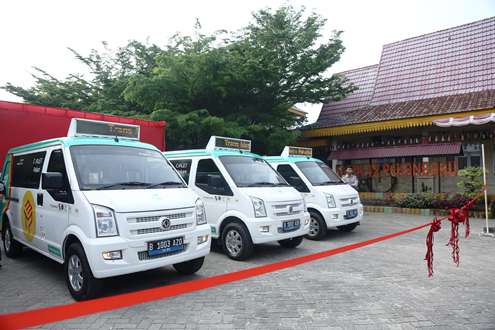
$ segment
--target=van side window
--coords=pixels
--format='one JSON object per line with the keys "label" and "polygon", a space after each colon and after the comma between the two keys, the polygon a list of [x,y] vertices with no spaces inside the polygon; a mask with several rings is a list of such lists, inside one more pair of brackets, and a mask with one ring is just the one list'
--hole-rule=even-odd
{"label": "van side window", "polygon": [[188,184],[191,167],[192,160],[190,159],[183,159],[181,160],[170,160],[170,163],[174,166],[177,171],[182,177],[187,184]]}
{"label": "van side window", "polygon": [[233,196],[233,194],[228,184],[218,168],[212,159],[201,159],[198,163],[196,175],[196,186],[201,189],[210,194],[220,195]]}
{"label": "van side window", "polygon": [[61,202],[69,203],[73,203],[73,198],[69,183],[62,150],[58,149],[52,151],[50,155],[49,164],[48,162],[47,172],[55,172],[62,173],[63,177],[64,185],[64,189],[59,191],[53,190],[47,190],[54,200]]}
{"label": "van side window", "polygon": [[13,168],[12,186],[17,187],[34,189],[39,187],[41,172],[45,157],[46,153],[45,151],[23,155],[15,156],[14,155]]}
{"label": "van side window", "polygon": [[290,165],[278,165],[277,170],[286,181],[297,190],[300,192],[310,192],[310,191],[305,183]]}

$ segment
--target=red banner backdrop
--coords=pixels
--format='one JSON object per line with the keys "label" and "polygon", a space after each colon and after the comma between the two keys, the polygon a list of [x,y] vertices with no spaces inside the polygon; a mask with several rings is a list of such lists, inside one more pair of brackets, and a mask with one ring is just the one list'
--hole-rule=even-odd
{"label": "red banner backdrop", "polygon": [[457,176],[458,166],[456,161],[435,161],[431,162],[413,162],[395,163],[373,164],[354,164],[349,166],[343,165],[337,165],[337,173],[341,176],[343,175],[347,167],[351,167],[356,175],[360,177],[401,176]]}

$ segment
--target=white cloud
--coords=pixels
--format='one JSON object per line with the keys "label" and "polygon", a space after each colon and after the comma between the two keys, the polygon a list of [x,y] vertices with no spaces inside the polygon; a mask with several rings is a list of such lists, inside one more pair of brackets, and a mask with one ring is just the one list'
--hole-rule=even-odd
{"label": "white cloud", "polygon": [[[289,1],[271,0],[229,1],[225,0],[197,1],[186,0],[178,1],[76,0],[71,1],[53,0],[40,1],[34,0],[4,1],[0,3],[2,18],[0,22],[0,86],[8,82],[29,87],[33,81],[30,75],[33,71],[32,66],[38,66],[59,77],[84,69],[71,56],[66,47],[71,47],[83,53],[100,46],[100,41],[107,41],[113,47],[121,46],[131,39],[144,40],[148,38],[152,42],[163,45],[171,35],[177,32],[191,34],[195,19],[199,18],[205,31],[210,32],[220,29],[236,30],[249,22],[251,12],[266,7],[274,7],[288,3],[298,6],[303,5],[328,19],[325,36],[335,29],[344,31],[343,38],[346,51],[342,59],[331,71],[335,72],[367,65],[378,63],[382,45],[391,42],[429,32],[462,24],[495,15],[495,3],[491,0],[385,1],[333,1],[299,0]],[[310,113],[310,121],[315,121],[319,111],[319,106],[302,106]],[[19,100],[0,89],[0,100]]]}

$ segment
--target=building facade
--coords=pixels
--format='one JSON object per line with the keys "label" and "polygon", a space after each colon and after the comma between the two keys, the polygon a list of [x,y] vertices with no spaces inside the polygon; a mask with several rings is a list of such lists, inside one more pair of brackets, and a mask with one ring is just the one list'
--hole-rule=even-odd
{"label": "building facade", "polygon": [[[343,100],[324,104],[317,122],[304,128],[300,145],[313,147],[315,156],[327,161],[339,172],[351,165],[360,179],[360,192],[429,192],[436,193],[457,191],[458,170],[471,166],[481,167],[481,145],[485,147],[489,191],[495,191],[495,125],[490,114],[495,113],[495,17],[468,24],[384,45],[379,63],[373,65],[340,73],[358,88]],[[444,122],[457,118],[456,122],[471,122],[471,125],[442,127],[437,124]]]}

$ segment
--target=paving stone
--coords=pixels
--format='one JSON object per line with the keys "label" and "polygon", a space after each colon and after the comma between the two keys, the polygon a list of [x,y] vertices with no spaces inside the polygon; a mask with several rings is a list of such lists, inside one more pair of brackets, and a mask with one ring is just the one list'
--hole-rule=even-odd
{"label": "paving stone", "polygon": [[[493,278],[495,271],[495,239],[477,237],[483,226],[483,221],[473,220],[471,239],[460,238],[461,264],[457,268],[452,262],[449,248],[445,246],[449,233],[447,224],[435,237],[434,260],[434,277],[428,279],[424,260],[426,229],[345,253],[261,276],[189,294],[39,327],[43,329],[114,329],[123,328],[156,329],[401,329],[429,328],[450,330],[461,329],[495,329],[495,294]],[[354,243],[419,225],[429,219],[421,216],[369,214],[355,232],[346,234],[332,229],[324,240],[318,242],[305,240],[298,249],[284,249],[275,244],[258,246],[253,257],[245,262],[232,261],[218,251],[212,252],[207,258],[204,266],[197,275],[183,277],[175,273],[171,267],[105,280],[105,295],[135,291],[243,269]],[[0,314],[73,302],[66,289],[60,265],[31,251],[26,251],[20,259],[2,259],[4,267],[0,271]]]}

